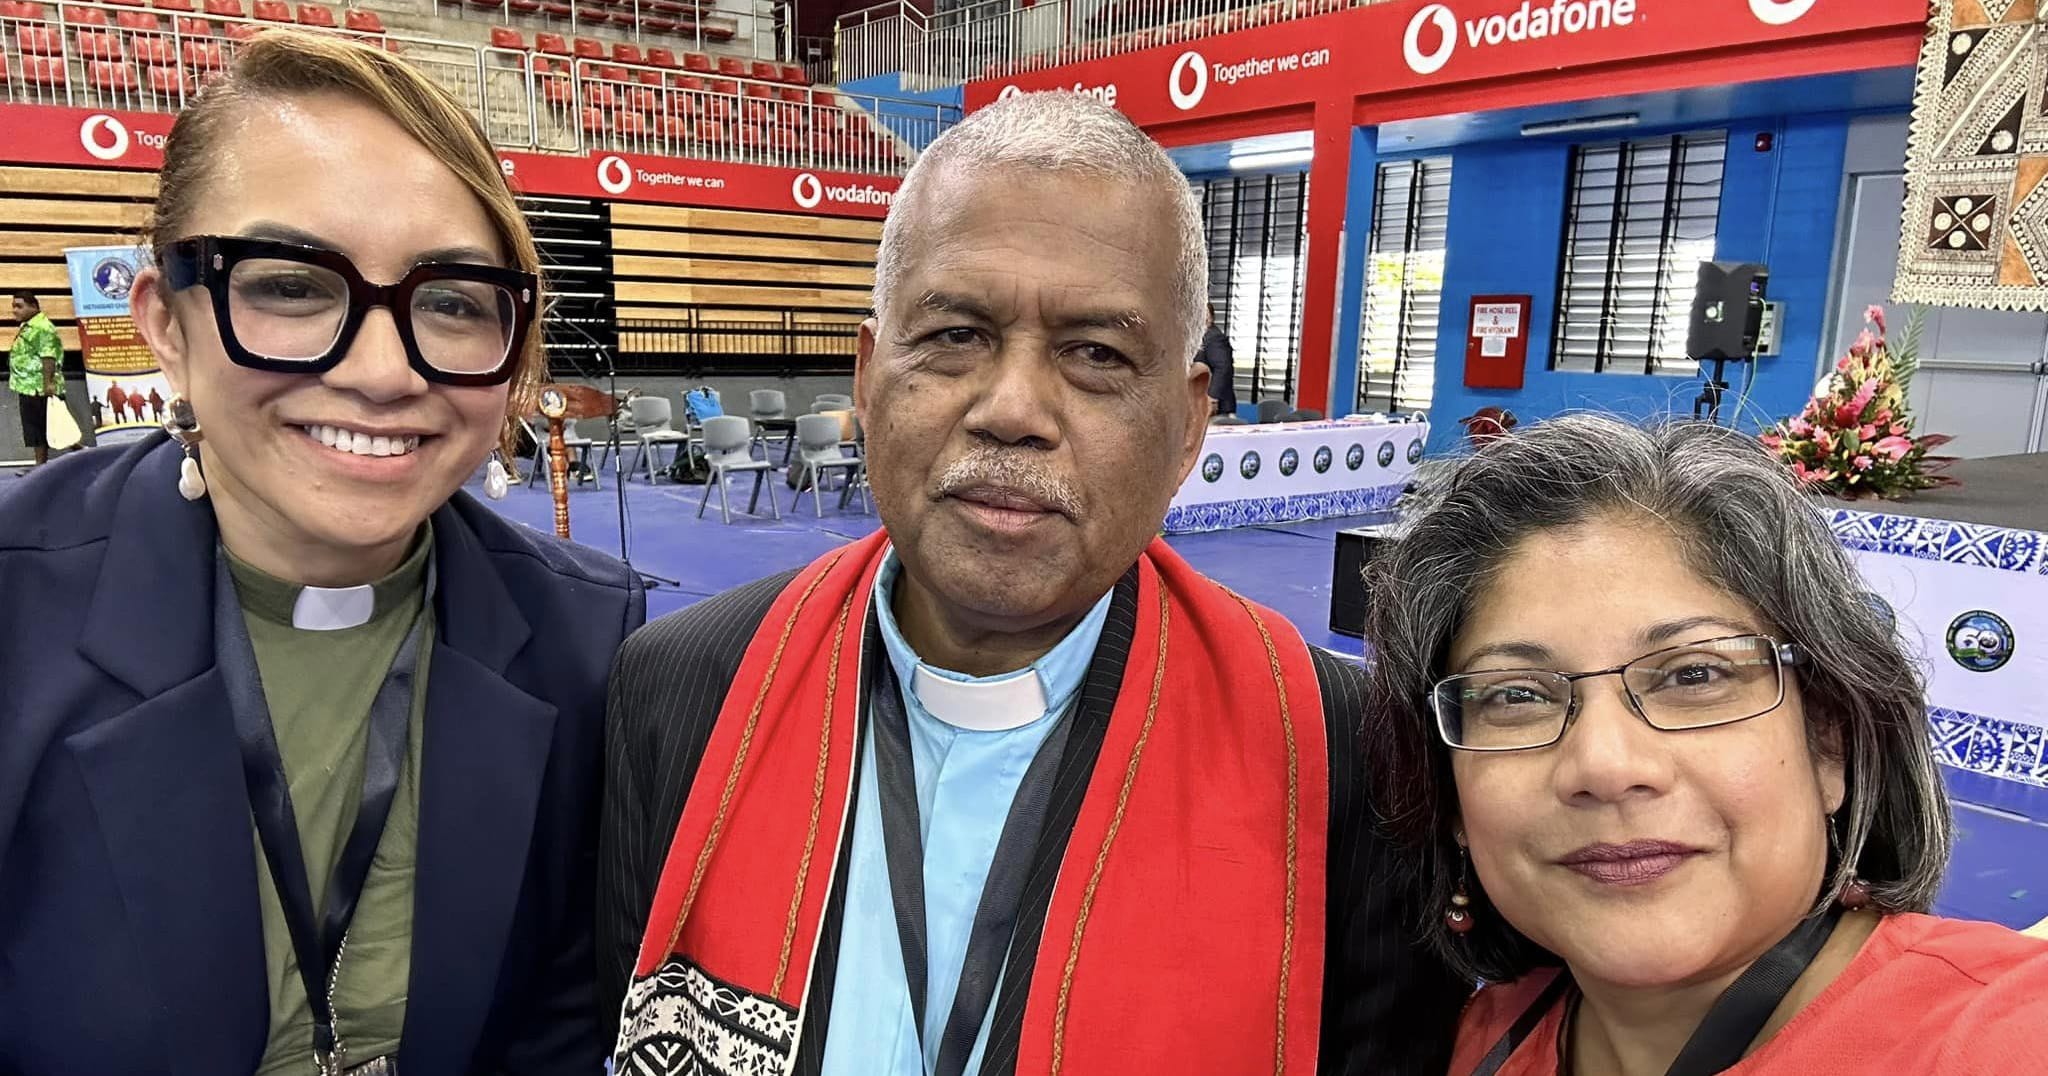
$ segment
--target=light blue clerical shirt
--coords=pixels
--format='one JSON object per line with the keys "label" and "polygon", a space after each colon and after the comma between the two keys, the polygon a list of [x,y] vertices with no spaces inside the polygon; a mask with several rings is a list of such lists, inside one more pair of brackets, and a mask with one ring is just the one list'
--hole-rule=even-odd
{"label": "light blue clerical shirt", "polygon": [[[1108,613],[1110,595],[1106,594],[1059,644],[1024,670],[979,679],[925,665],[902,637],[890,604],[901,566],[892,551],[879,571],[873,597],[879,628],[901,692],[908,719],[923,844],[928,980],[921,1051],[897,929],[882,828],[872,726],[864,739],[840,950],[823,1065],[825,1076],[913,1076],[934,1070],[984,883],[1017,789],[1042,742],[1079,695]],[[965,1071],[978,1074],[989,1028],[986,1013]]]}

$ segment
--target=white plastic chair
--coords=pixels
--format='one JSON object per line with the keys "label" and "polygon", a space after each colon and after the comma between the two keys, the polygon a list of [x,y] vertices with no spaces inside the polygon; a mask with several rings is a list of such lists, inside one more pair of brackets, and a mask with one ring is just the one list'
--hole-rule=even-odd
{"label": "white plastic chair", "polygon": [[791,506],[793,510],[799,506],[805,482],[809,481],[814,497],[814,516],[822,517],[823,478],[834,471],[841,472],[849,484],[853,481],[862,465],[860,458],[843,454],[840,423],[837,418],[824,415],[807,415],[797,418],[795,432],[799,455],[792,474],[792,482],[797,490]]}
{"label": "white plastic chair", "polygon": [[[747,511],[750,515],[754,514],[764,481],[773,468],[770,461],[753,459],[751,422],[744,417],[727,415],[711,418],[704,423],[702,440],[705,458],[710,470],[697,517],[701,519],[708,505],[713,486],[719,490],[722,521],[730,523],[728,476],[737,473],[754,473],[755,480]],[[776,519],[780,519],[779,504],[771,489],[769,500]]]}

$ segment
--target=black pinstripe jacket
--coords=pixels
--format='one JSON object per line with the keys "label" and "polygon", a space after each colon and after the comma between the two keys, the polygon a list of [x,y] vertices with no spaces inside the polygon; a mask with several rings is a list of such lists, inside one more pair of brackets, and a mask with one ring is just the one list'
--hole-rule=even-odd
{"label": "black pinstripe jacket", "polygon": [[[620,1011],[663,862],[720,709],[750,641],[793,571],[746,585],[655,621],[629,639],[619,656],[610,688],[606,788],[600,849],[597,926],[601,999],[608,1014]],[[1325,981],[1319,1071],[1328,1074],[1441,1074],[1447,1068],[1455,1023],[1470,987],[1459,983],[1414,937],[1420,914],[1390,868],[1392,849],[1372,828],[1357,728],[1363,705],[1364,672],[1346,660],[1311,647],[1325,706],[1331,773]],[[982,1076],[1011,1076],[1041,930],[1054,881],[1117,694],[1136,622],[1136,570],[1120,581],[1081,695],[992,1014]],[[819,1073],[837,965],[847,842],[822,926],[795,1072]],[[865,635],[870,669],[880,660],[877,632],[871,617]]]}

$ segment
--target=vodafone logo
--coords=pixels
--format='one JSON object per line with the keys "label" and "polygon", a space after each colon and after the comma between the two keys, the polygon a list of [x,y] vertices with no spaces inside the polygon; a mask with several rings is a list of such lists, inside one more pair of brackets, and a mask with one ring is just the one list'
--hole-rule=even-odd
{"label": "vodafone logo", "polygon": [[633,184],[633,175],[631,167],[619,156],[606,156],[599,161],[596,172],[597,184],[609,194],[616,195],[625,193]]}
{"label": "vodafone logo", "polygon": [[[1455,15],[1443,3],[1429,5],[1418,11],[1407,26],[1403,41],[1403,57],[1411,70],[1420,75],[1430,75],[1442,69],[1456,50],[1458,23]],[[1434,25],[1438,44],[1432,51],[1424,53],[1420,46],[1425,27]]]}
{"label": "vodafone logo", "polygon": [[132,141],[127,127],[114,117],[104,114],[96,114],[84,119],[79,130],[79,137],[82,148],[91,156],[101,161],[115,161],[126,155]]}
{"label": "vodafone logo", "polygon": [[1020,88],[1015,85],[1005,85],[997,95],[997,100],[1002,101],[1009,100],[1021,96],[1023,92]]}
{"label": "vodafone logo", "polygon": [[1795,22],[1810,12],[1817,0],[1750,0],[1748,5],[1755,18],[1768,25],[1781,26]]}
{"label": "vodafone logo", "polygon": [[813,174],[806,172],[796,176],[792,184],[791,192],[794,200],[799,207],[806,209],[816,208],[824,199],[825,193],[822,182]]}
{"label": "vodafone logo", "polygon": [[1199,52],[1187,51],[1179,57],[1172,69],[1169,78],[1168,93],[1173,104],[1178,110],[1188,111],[1200,104],[1204,97],[1209,83],[1209,69],[1205,59]]}

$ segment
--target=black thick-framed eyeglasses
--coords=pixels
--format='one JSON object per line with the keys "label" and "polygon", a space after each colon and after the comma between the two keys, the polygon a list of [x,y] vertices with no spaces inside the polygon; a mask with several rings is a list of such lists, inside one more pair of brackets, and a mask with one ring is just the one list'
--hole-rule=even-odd
{"label": "black thick-framed eyeglasses", "polygon": [[1785,700],[1784,668],[1804,661],[1801,649],[1766,636],[1753,634],[1721,637],[1667,647],[1611,668],[1573,673],[1536,669],[1483,670],[1444,677],[1432,689],[1431,702],[1442,740],[1453,749],[1477,752],[1519,751],[1545,748],[1560,741],[1580,710],[1579,681],[1619,674],[1629,706],[1650,727],[1670,733],[1733,724],[1772,712]]}
{"label": "black thick-framed eyeglasses", "polygon": [[172,290],[207,287],[222,340],[230,360],[247,368],[284,373],[323,374],[341,363],[370,309],[381,306],[390,311],[412,369],[431,382],[450,385],[496,385],[511,379],[533,318],[538,284],[534,275],[521,270],[471,263],[421,262],[393,284],[372,284],[339,252],[272,240],[202,234],[173,242],[162,266]]}

